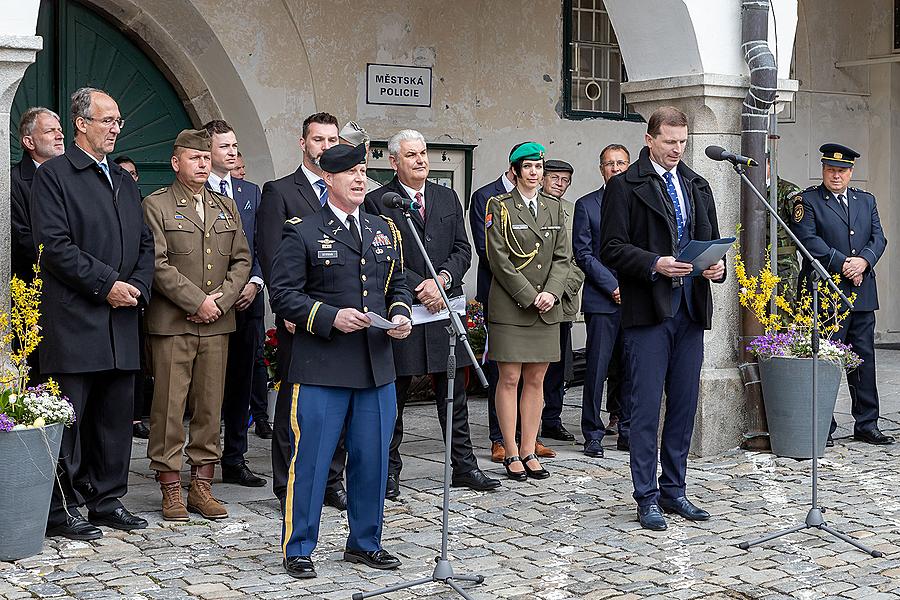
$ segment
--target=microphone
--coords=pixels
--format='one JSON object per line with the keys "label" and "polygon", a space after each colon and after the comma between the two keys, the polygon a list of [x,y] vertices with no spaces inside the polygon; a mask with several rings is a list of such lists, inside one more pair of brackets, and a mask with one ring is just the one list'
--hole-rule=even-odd
{"label": "microphone", "polygon": [[728,161],[734,164],[738,164],[752,167],[759,166],[757,161],[751,158],[732,153],[719,146],[711,145],[706,148],[705,151],[706,156],[711,159],[717,161]]}
{"label": "microphone", "polygon": [[387,192],[382,197],[382,204],[387,208],[398,208],[409,211],[413,210],[416,211],[420,210],[421,206],[418,202],[406,198],[395,192]]}

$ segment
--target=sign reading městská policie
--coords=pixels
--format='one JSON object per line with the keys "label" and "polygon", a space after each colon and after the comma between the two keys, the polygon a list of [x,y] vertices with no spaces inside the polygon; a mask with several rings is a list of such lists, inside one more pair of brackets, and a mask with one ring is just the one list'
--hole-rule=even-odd
{"label": "sign reading m\u011bstsk\u00e1 policie", "polygon": [[367,90],[366,100],[367,104],[431,107],[431,98],[432,70],[428,67],[418,67],[399,65],[376,64],[368,63],[367,68]]}

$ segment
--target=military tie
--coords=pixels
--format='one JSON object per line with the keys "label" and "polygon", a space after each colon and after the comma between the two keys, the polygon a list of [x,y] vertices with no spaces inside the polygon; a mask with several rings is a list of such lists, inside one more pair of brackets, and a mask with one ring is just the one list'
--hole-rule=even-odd
{"label": "military tie", "polygon": [[355,217],[352,215],[347,215],[347,223],[348,227],[356,245],[357,249],[362,250],[362,243],[359,229],[357,225]]}
{"label": "military tie", "polygon": [[321,205],[324,206],[328,199],[328,191],[324,179],[319,179],[316,183],[316,185],[319,189],[319,197]]}
{"label": "military tie", "polygon": [[220,183],[220,194],[228,196],[228,188],[227,181],[221,178]]}
{"label": "military tie", "polygon": [[418,211],[424,223],[425,217],[425,209],[424,200],[423,196],[421,192],[416,192],[415,196],[415,200],[419,205]]}
{"label": "military tie", "polygon": [[533,200],[528,202],[529,211],[530,211],[532,215],[536,222],[537,211],[536,202],[537,201]]}
{"label": "military tie", "polygon": [[194,194],[193,198],[195,202],[195,209],[201,221],[205,223],[205,211],[203,203],[203,199],[202,194]]}
{"label": "military tie", "polygon": [[847,200],[845,194],[839,194],[837,197],[843,209],[849,223],[849,208]]}
{"label": "military tie", "polygon": [[674,182],[674,178],[671,172],[666,171],[663,176],[666,183],[667,192],[674,206],[677,228],[678,240],[682,237],[684,226],[684,218],[681,209],[680,204]]}

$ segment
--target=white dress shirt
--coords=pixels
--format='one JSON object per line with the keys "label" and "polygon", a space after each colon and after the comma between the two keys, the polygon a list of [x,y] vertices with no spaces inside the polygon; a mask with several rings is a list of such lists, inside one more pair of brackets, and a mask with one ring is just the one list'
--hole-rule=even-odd
{"label": "white dress shirt", "polygon": [[208,182],[212,190],[218,193],[221,193],[221,181],[226,181],[226,194],[229,198],[234,199],[234,193],[231,175],[229,171],[224,177],[220,177],[211,171],[208,178]]}

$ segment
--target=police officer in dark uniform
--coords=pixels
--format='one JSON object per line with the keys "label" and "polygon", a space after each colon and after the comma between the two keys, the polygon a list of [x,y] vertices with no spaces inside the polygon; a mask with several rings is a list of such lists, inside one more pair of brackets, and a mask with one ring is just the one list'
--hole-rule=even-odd
{"label": "police officer in dark uniform", "polygon": [[[285,225],[283,239],[274,260],[270,285],[272,309],[281,317],[296,324],[291,363],[286,372],[284,384],[292,384],[290,409],[293,451],[289,467],[282,541],[285,570],[296,579],[316,577],[311,555],[316,544],[330,461],[346,421],[348,516],[350,531],[343,560],[381,569],[396,569],[401,562],[381,547],[384,499],[388,467],[388,452],[396,416],[395,371],[391,340],[409,336],[412,296],[406,284],[399,231],[392,221],[360,210],[366,191],[365,144],[354,147],[341,144],[325,150],[320,159],[329,196],[321,211],[307,218],[290,218]],[[366,313],[374,313],[396,325],[393,329],[378,328]]]}
{"label": "police officer in dark uniform", "polygon": [[[878,308],[877,286],[874,268],[884,251],[886,244],[874,197],[871,193],[849,186],[855,161],[861,154],[840,144],[828,143],[820,146],[823,183],[805,190],[794,198],[792,229],[799,239],[830,273],[842,275],[840,286],[846,295],[857,294],[853,308],[834,337],[852,346],[863,360],[862,366],[846,374],[852,401],[852,413],[855,419],[854,439],[871,444],[882,445],[894,443],[894,438],[882,433],[878,427],[879,402],[876,384],[874,346],[875,312]],[[810,285],[811,265],[804,260],[800,271],[798,287]],[[833,419],[827,444],[833,445],[832,435],[837,425]]]}

